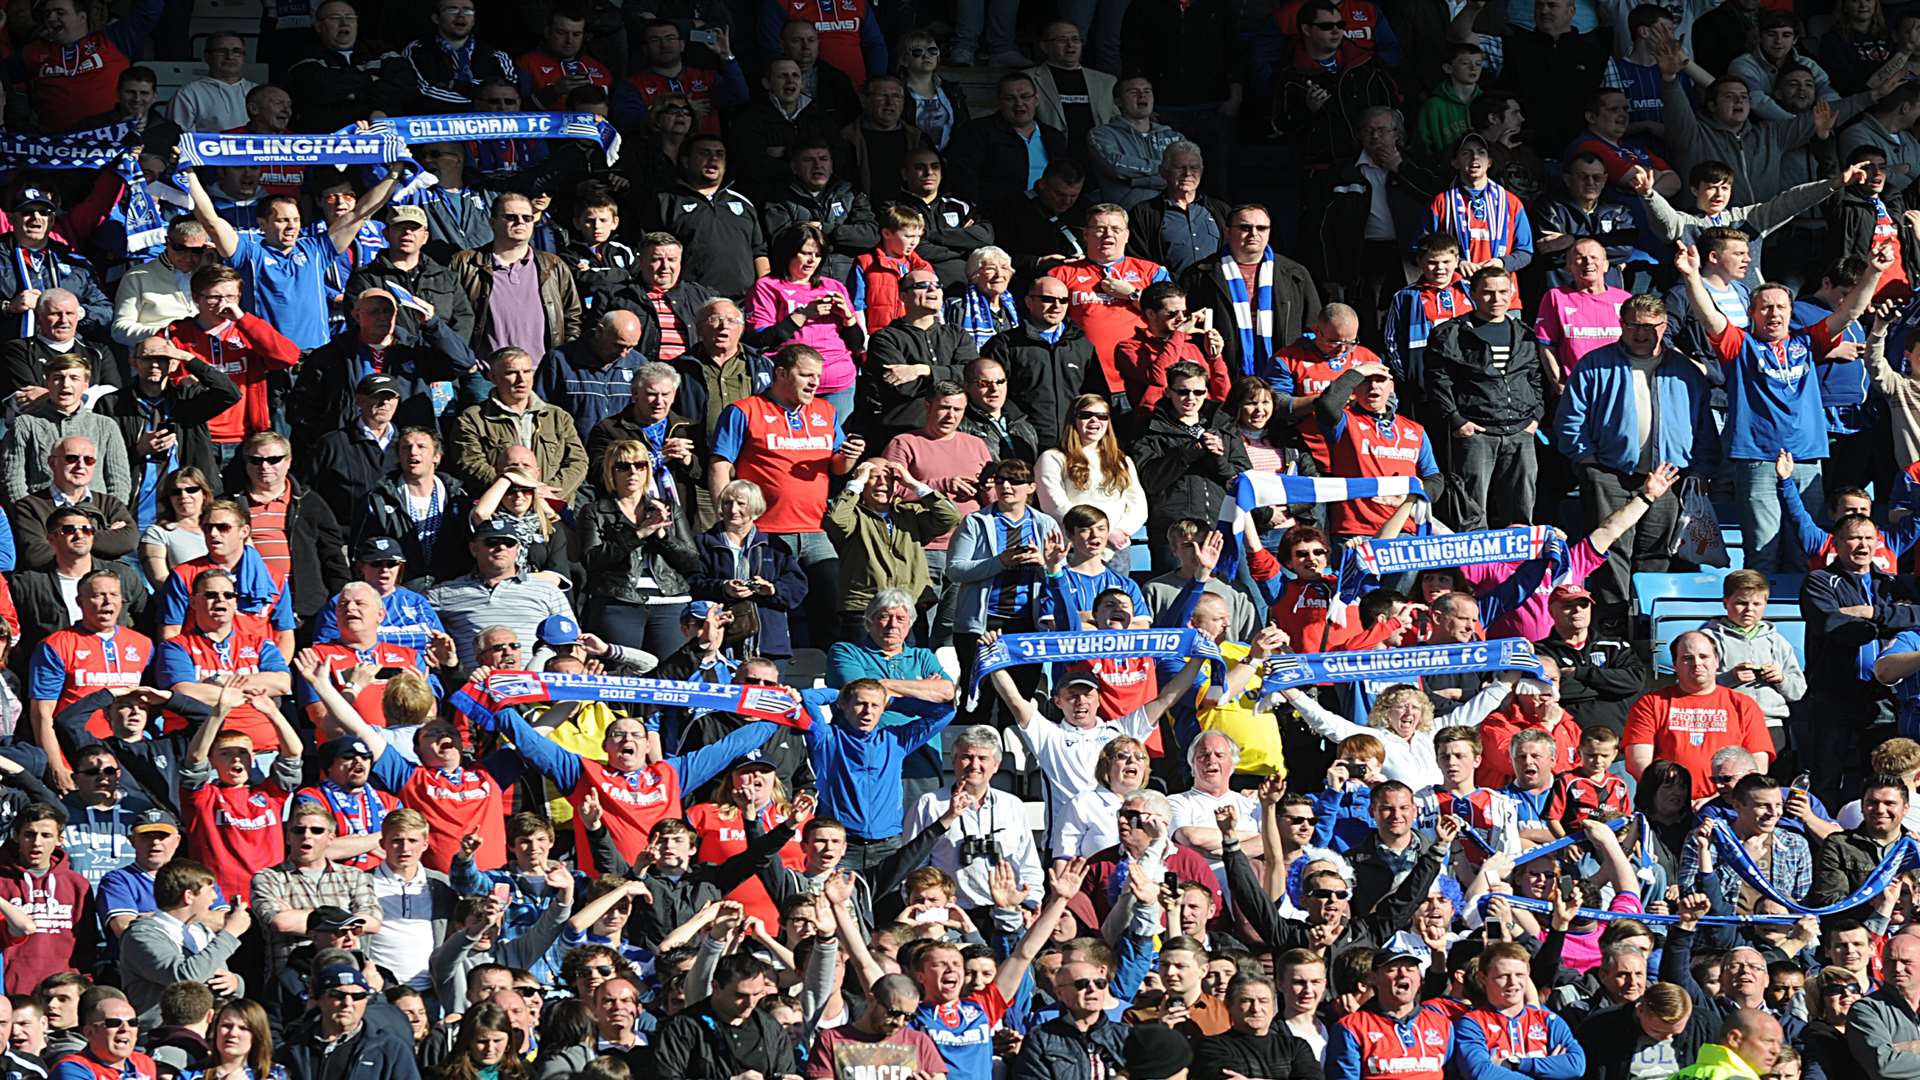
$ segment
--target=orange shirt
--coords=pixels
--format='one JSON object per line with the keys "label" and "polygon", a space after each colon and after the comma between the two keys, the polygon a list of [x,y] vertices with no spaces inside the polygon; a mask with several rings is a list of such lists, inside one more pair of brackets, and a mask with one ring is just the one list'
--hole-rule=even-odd
{"label": "orange shirt", "polygon": [[1763,715],[1753,699],[1717,684],[1702,694],[1688,694],[1677,684],[1643,694],[1630,708],[1622,742],[1629,749],[1639,745],[1651,745],[1655,760],[1670,760],[1686,767],[1692,776],[1692,798],[1699,799],[1715,795],[1710,766],[1712,755],[1726,746],[1741,746],[1755,754],[1773,755],[1775,749]]}

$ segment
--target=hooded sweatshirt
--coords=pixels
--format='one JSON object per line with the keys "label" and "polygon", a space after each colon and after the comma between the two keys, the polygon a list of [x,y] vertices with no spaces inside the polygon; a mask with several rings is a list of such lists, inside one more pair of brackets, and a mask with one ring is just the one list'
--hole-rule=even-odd
{"label": "hooded sweatshirt", "polygon": [[[1721,672],[1717,680],[1719,684],[1752,698],[1761,709],[1770,727],[1784,726],[1791,702],[1799,700],[1807,690],[1806,677],[1792,644],[1769,622],[1763,620],[1747,631],[1736,627],[1722,617],[1706,622],[1700,629],[1713,639],[1721,658]],[[1777,687],[1758,682],[1740,685],[1733,670],[1742,663],[1760,665],[1778,665],[1784,679]]]}
{"label": "hooded sweatshirt", "polygon": [[6,993],[30,993],[46,976],[79,968],[90,958],[80,954],[81,939],[76,929],[93,924],[91,893],[85,878],[70,868],[64,850],[56,850],[48,870],[36,873],[20,865],[11,851],[0,865],[0,896],[25,908],[34,920],[35,932],[22,937],[9,927],[0,927],[0,958],[4,959]]}

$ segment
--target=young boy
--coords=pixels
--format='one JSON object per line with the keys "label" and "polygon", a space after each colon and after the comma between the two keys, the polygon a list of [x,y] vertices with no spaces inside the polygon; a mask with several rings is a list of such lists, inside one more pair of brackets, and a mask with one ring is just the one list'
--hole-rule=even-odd
{"label": "young boy", "polygon": [[1627,173],[1626,186],[1646,200],[1649,224],[1654,235],[1666,241],[1704,244],[1704,232],[1717,227],[1739,228],[1749,240],[1745,271],[1739,279],[1751,290],[1765,280],[1760,267],[1760,248],[1763,238],[1795,217],[1815,207],[1849,184],[1866,184],[1869,174],[1863,166],[1853,163],[1836,179],[1822,179],[1787,189],[1766,202],[1736,207],[1731,206],[1735,171],[1727,164],[1709,160],[1694,165],[1687,178],[1694,197],[1695,213],[1678,210],[1654,188],[1654,173],[1638,165]]}
{"label": "young boy", "polygon": [[[1066,540],[1064,547],[1050,541],[1045,552],[1046,573],[1051,579],[1038,607],[1038,618],[1043,622],[1051,617],[1055,631],[1083,630],[1082,613],[1098,614],[1094,600],[1109,589],[1123,590],[1135,613],[1150,611],[1143,593],[1127,574],[1110,569],[1108,561],[1113,553],[1109,545],[1110,521],[1104,510],[1082,503],[1071,508],[1061,520],[1061,530]],[[1149,616],[1133,614],[1126,624],[1138,629],[1152,624]]]}
{"label": "young boy", "polygon": [[638,257],[632,248],[613,238],[619,227],[620,219],[617,202],[606,188],[594,185],[583,192],[573,220],[574,238],[561,249],[560,256],[572,268],[584,309],[583,332],[590,331],[607,312],[616,309],[639,310],[643,299],[629,276]]}
{"label": "young boy", "polygon": [[1784,746],[1784,726],[1791,702],[1801,699],[1808,685],[1794,648],[1764,616],[1770,593],[1769,579],[1758,571],[1740,570],[1730,573],[1723,581],[1723,602],[1727,615],[1703,624],[1701,630],[1713,639],[1721,657],[1719,683],[1754,699],[1764,715],[1776,748]]}
{"label": "young boy", "polygon": [[220,731],[232,695],[223,692],[212,719],[203,723],[187,749],[180,776],[187,856],[212,870],[224,895],[243,904],[250,893],[251,878],[258,869],[279,864],[285,857],[282,809],[302,780],[301,740],[279,710],[265,697],[253,702],[272,724],[282,749],[272,763],[268,780],[252,783],[254,748],[252,738],[238,731]]}
{"label": "young boy", "polygon": [[1430,332],[1439,324],[1473,310],[1465,280],[1458,273],[1462,255],[1461,243],[1453,234],[1442,232],[1426,236],[1416,247],[1416,260],[1422,265],[1419,280],[1397,292],[1390,305],[1385,332],[1386,360],[1406,402],[1408,395],[1422,396],[1424,384],[1424,353]]}
{"label": "young boy", "polygon": [[[881,241],[876,249],[856,258],[848,284],[856,311],[864,312],[866,332],[873,333],[885,327],[906,313],[900,293],[907,276],[915,270],[932,271],[932,265],[915,253],[925,233],[924,219],[916,212],[901,206],[889,205],[878,212],[877,216],[881,229]],[[785,274],[786,267],[774,267],[774,274]]]}
{"label": "young boy", "polygon": [[1470,129],[1470,105],[1483,92],[1479,86],[1485,63],[1485,53],[1477,43],[1466,42],[1449,45],[1441,69],[1445,77],[1422,106],[1416,124],[1420,148],[1431,156],[1438,156]]}
{"label": "young boy", "polygon": [[[496,895],[503,890],[507,899],[501,930],[509,938],[528,932],[553,902],[558,892],[546,881],[554,864],[549,858],[555,837],[551,823],[538,815],[524,812],[515,814],[507,821],[507,837],[510,862],[505,866],[480,871],[473,860],[482,838],[476,833],[464,839],[449,868],[449,880],[458,896]],[[557,966],[547,964],[543,956],[534,969],[546,982],[557,979]]]}
{"label": "young boy", "polygon": [[[1520,199],[1490,179],[1492,164],[1491,147],[1485,137],[1469,130],[1454,147],[1452,159],[1456,175],[1455,183],[1435,197],[1431,205],[1430,232],[1452,234],[1463,250],[1458,272],[1469,278],[1483,266],[1497,264],[1516,274],[1532,261],[1534,240],[1529,217]],[[1516,289],[1515,306],[1521,304]]]}
{"label": "young boy", "polygon": [[1608,771],[1619,755],[1619,734],[1606,725],[1596,724],[1583,727],[1575,768],[1556,777],[1555,790],[1549,801],[1546,819],[1549,829],[1557,839],[1578,829],[1586,819],[1597,814],[1608,820],[1631,813],[1631,802],[1625,780]]}
{"label": "young boy", "polygon": [[1452,815],[1467,823],[1461,834],[1463,859],[1455,870],[1460,880],[1469,880],[1488,856],[1501,851],[1513,857],[1522,849],[1518,830],[1519,808],[1511,797],[1494,789],[1478,786],[1475,779],[1482,759],[1481,738],[1476,728],[1456,725],[1442,728],[1433,735],[1434,755],[1442,777],[1441,783],[1415,792],[1416,827],[1430,837],[1441,816]]}

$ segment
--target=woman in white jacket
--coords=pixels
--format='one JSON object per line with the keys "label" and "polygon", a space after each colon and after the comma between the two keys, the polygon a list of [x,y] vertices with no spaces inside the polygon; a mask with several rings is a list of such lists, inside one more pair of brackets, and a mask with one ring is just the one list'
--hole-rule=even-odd
{"label": "woman in white jacket", "polygon": [[1062,431],[1060,448],[1043,451],[1035,467],[1036,500],[1041,510],[1058,519],[1075,505],[1091,505],[1106,513],[1110,526],[1109,543],[1115,551],[1126,548],[1132,535],[1145,524],[1148,514],[1147,499],[1134,464],[1115,439],[1110,406],[1106,398],[1091,394],[1077,397],[1068,411],[1069,425]]}
{"label": "woman in white jacket", "polygon": [[[1355,734],[1368,734],[1378,738],[1387,750],[1382,771],[1386,778],[1402,782],[1417,791],[1443,782],[1432,739],[1440,726],[1435,720],[1432,703],[1423,689],[1403,684],[1388,689],[1376,697],[1365,727],[1328,710],[1297,687],[1282,692],[1311,730],[1334,744]],[[1446,716],[1447,726],[1477,727],[1510,696],[1514,674],[1505,672]]]}

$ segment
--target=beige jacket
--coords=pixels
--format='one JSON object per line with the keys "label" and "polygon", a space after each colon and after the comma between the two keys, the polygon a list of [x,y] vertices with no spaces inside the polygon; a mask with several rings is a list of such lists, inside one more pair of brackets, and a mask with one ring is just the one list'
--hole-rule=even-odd
{"label": "beige jacket", "polygon": [[[1059,90],[1049,65],[1043,63],[1023,71],[1035,80],[1039,95],[1037,117],[1040,123],[1065,131],[1069,131]],[[1113,95],[1117,81],[1114,76],[1089,68],[1084,67],[1080,69],[1085,77],[1094,127],[1105,124],[1119,114]]]}
{"label": "beige jacket", "polygon": [[1887,399],[1891,407],[1894,449],[1896,464],[1902,470],[1920,460],[1920,379],[1903,375],[1891,368],[1885,357],[1886,326],[1883,322],[1870,332],[1868,349],[1864,358],[1866,369],[1876,391]]}

